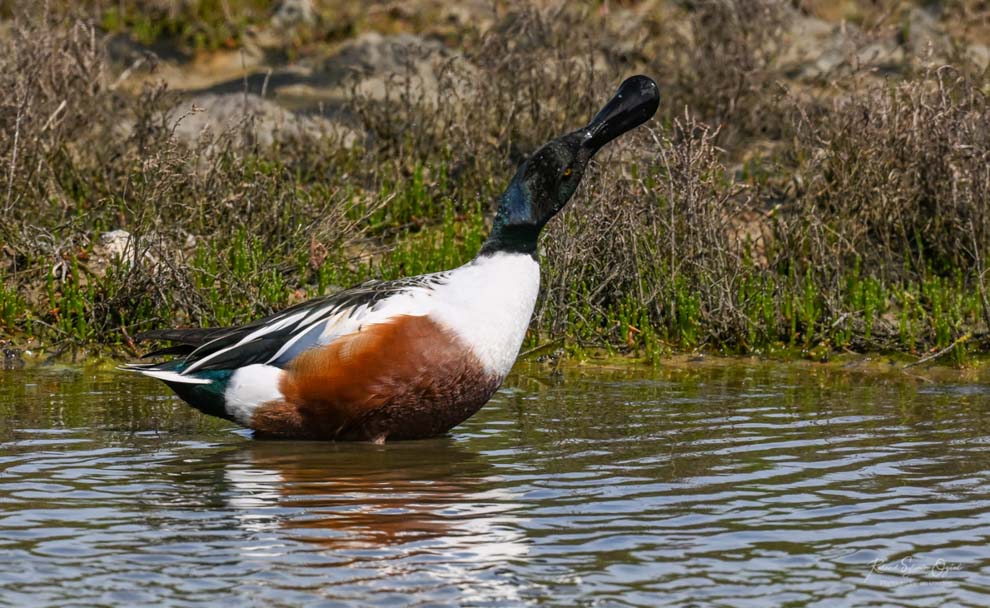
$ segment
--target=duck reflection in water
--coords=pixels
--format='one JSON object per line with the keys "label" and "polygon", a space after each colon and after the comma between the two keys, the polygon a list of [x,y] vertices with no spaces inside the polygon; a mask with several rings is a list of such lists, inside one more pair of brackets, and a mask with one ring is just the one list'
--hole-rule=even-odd
{"label": "duck reflection in water", "polygon": [[449,437],[383,446],[302,442],[256,442],[227,456],[229,461],[224,470],[228,505],[240,511],[241,526],[254,531],[282,531],[284,540],[312,543],[331,549],[364,549],[415,543],[417,551],[430,550],[430,546],[483,553],[494,559],[505,559],[526,553],[525,540],[514,514],[519,502],[492,475],[494,468],[479,455],[456,446]]}

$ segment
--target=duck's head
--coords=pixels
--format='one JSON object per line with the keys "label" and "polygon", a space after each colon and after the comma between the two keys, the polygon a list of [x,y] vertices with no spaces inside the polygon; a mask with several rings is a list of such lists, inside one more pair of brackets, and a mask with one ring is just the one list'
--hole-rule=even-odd
{"label": "duck's head", "polygon": [[659,107],[659,91],[655,82],[646,76],[636,75],[624,81],[613,98],[603,107],[587,126],[553,140],[543,146],[521,165],[501,198],[491,234],[481,250],[482,255],[502,251],[535,255],[538,236],[544,225],[565,206],[576,190],[591,158],[607,143],[650,119]]}

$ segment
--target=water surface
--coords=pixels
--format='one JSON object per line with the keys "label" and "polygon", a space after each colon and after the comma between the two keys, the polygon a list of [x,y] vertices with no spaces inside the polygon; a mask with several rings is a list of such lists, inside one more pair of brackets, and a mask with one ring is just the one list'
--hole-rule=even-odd
{"label": "water surface", "polygon": [[116,372],[61,369],[0,372],[0,604],[40,606],[353,605],[594,606],[905,606],[990,605],[990,389],[980,384],[929,384],[910,379],[764,364],[758,366],[569,371],[559,375],[538,366],[520,368],[490,404],[446,438],[380,445],[253,441],[231,427],[192,412],[157,382]]}

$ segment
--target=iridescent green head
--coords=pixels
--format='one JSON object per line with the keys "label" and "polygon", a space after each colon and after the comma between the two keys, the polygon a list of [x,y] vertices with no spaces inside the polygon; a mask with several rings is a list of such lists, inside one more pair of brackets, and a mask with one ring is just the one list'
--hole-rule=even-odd
{"label": "iridescent green head", "polygon": [[481,255],[504,251],[535,254],[538,236],[544,225],[565,206],[576,190],[591,158],[607,143],[650,119],[659,107],[659,90],[654,80],[638,74],[626,80],[620,86],[616,94],[592,120],[587,126],[553,140],[543,146],[520,166],[508,187],[501,197],[492,232],[481,251]]}

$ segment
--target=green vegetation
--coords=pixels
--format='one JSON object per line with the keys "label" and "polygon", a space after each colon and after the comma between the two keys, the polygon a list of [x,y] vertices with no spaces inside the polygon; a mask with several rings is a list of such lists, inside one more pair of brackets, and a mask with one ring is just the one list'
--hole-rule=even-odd
{"label": "green vegetation", "polygon": [[[356,94],[348,103],[370,135],[366,144],[345,149],[315,132],[261,146],[235,128],[189,143],[174,136],[176,97],[162,86],[120,87],[99,33],[123,32],[148,45],[170,40],[194,49],[215,49],[269,15],[267,2],[190,2],[167,14],[130,2],[86,5],[99,12],[95,31],[83,20],[70,27],[52,17],[20,16],[0,41],[0,336],[19,345],[37,343],[54,350],[103,346],[132,349],[131,336],[145,329],[183,325],[215,326],[246,321],[301,300],[371,278],[391,278],[444,269],[470,260],[484,239],[497,196],[520,160],[543,141],[585,122],[616,85],[616,75],[639,71],[660,76],[665,98],[653,130],[641,129],[603,153],[565,213],[553,222],[543,242],[544,283],[526,348],[560,344],[577,357],[596,352],[639,355],[653,361],[677,351],[774,354],[794,353],[818,361],[843,351],[923,354],[940,350],[957,363],[988,348],[987,256],[990,251],[990,113],[986,108],[987,75],[961,59],[945,66],[910,63],[893,78],[851,68],[834,82],[790,84],[776,42],[785,22],[776,2],[700,3],[642,19],[643,48],[615,45],[617,24],[602,19],[598,4],[548,14],[526,9],[504,10],[491,28],[458,32],[466,67],[453,63],[440,77],[439,90],[460,92],[436,103],[406,93],[400,81],[385,101]],[[131,240],[105,241],[111,230],[126,230]],[[671,24],[686,23],[693,36]]]}
{"label": "green vegetation", "polygon": [[127,32],[140,44],[151,45],[163,40],[174,39],[185,45],[200,49],[236,45],[247,24],[266,13],[268,2],[260,1],[241,3],[242,9],[237,16],[225,12],[223,0],[208,0],[194,3],[179,3],[178,8],[138,6],[134,2],[116,3],[102,8],[100,24],[106,30],[112,32]]}

